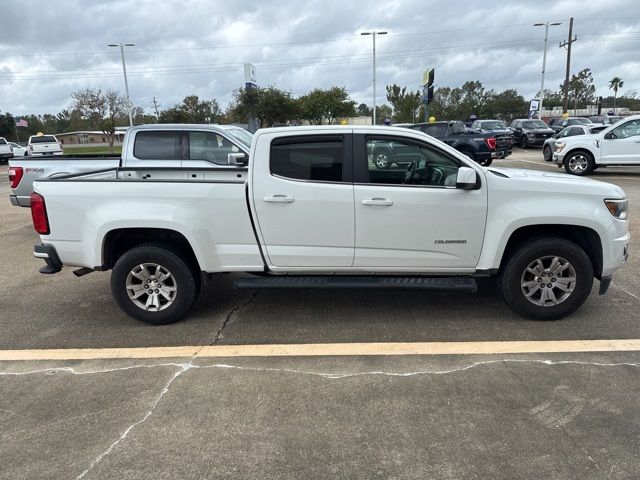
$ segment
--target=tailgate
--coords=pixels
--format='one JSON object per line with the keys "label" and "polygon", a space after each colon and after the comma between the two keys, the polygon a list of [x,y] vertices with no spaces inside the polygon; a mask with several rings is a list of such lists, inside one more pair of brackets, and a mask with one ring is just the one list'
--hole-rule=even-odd
{"label": "tailgate", "polygon": [[512,148],[512,139],[511,135],[505,134],[503,135],[496,135],[496,151],[511,150]]}

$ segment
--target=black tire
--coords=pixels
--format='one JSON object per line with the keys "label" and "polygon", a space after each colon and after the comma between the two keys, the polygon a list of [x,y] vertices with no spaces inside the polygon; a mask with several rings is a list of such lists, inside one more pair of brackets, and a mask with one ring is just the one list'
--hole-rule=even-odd
{"label": "black tire", "polygon": [[566,172],[572,175],[581,176],[585,176],[590,174],[594,170],[595,164],[593,157],[588,151],[578,150],[567,155],[564,160],[564,167]]}
{"label": "black tire", "polygon": [[[497,280],[498,287],[506,303],[513,311],[526,318],[538,320],[557,320],[573,313],[583,304],[588,297],[592,288],[594,271],[589,257],[577,244],[559,237],[539,237],[519,246],[508,258]],[[527,269],[538,259],[551,259],[546,261],[551,263],[557,256],[561,265],[563,260],[570,265],[562,271],[549,276],[550,270],[544,270],[540,276],[533,276],[532,270]],[[552,285],[557,304],[553,304],[553,300],[544,298],[540,284],[544,289],[546,280],[554,282],[545,285]],[[538,290],[529,289],[525,283],[541,282],[532,286],[538,286]],[[572,284],[573,290],[563,299],[565,292],[564,287],[571,288],[567,286]],[[525,287],[531,296],[531,301],[525,294]],[[544,305],[534,303],[536,302],[549,303]],[[575,278],[572,283],[567,278]]]}
{"label": "black tire", "polygon": [[545,161],[550,162],[552,159],[552,155],[551,148],[547,145],[546,144],[543,148],[543,157]]}
{"label": "black tire", "polygon": [[373,161],[378,169],[389,169],[393,162],[389,150],[381,150],[374,151],[373,156]]}
{"label": "black tire", "polygon": [[[157,325],[169,324],[181,320],[189,311],[195,303],[200,289],[200,279],[198,269],[191,265],[175,253],[160,245],[141,245],[128,251],[118,259],[112,271],[111,282],[112,293],[120,308],[130,316],[146,323]],[[134,270],[145,264],[159,266],[171,275],[163,288],[175,288],[175,292],[170,304],[155,310],[146,310],[137,303],[147,300],[151,297],[143,292],[137,301],[129,297],[139,290],[127,289],[127,280],[145,282],[134,274]],[[146,270],[151,276],[148,285],[158,280],[157,275],[161,278],[159,270],[149,265]],[[169,303],[167,299],[158,294],[160,289],[154,290],[159,302]],[[157,283],[162,288],[164,284]],[[147,308],[156,308],[152,306]]]}
{"label": "black tire", "polygon": [[521,149],[526,149],[528,146],[528,141],[526,135],[522,135],[519,140],[519,145]]}

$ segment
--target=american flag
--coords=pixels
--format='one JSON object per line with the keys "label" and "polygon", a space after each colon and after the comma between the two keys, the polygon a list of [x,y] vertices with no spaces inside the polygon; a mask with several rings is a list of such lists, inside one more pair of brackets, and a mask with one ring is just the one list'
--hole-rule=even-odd
{"label": "american flag", "polygon": [[16,119],[15,122],[16,126],[19,127],[28,127],[28,123],[26,120],[22,119]]}

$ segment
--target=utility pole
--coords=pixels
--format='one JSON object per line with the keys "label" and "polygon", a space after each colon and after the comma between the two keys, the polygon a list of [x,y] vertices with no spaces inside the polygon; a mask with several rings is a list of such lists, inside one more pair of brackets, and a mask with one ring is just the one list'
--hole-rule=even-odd
{"label": "utility pole", "polygon": [[573,17],[570,18],[568,40],[565,42],[560,43],[559,48],[567,47],[566,73],[564,87],[563,110],[563,115],[567,114],[568,110],[568,97],[569,85],[570,71],[571,49],[571,44],[577,40],[577,36],[573,37]]}
{"label": "utility pole", "polygon": [[385,35],[389,32],[385,31],[372,31],[370,32],[363,32],[360,34],[364,36],[368,35],[372,35],[373,41],[373,124],[376,125],[376,35]]}
{"label": "utility pole", "polygon": [[118,44],[109,44],[108,47],[118,47],[120,48],[124,77],[126,97],[127,106],[130,126],[133,126],[132,105],[129,94],[128,82],[126,68],[125,58],[124,51],[124,47],[130,47],[136,45],[128,43],[126,44],[120,43]]}
{"label": "utility pole", "polygon": [[158,123],[159,118],[159,114],[158,107],[161,106],[157,103],[156,98],[154,95],[152,103],[153,104],[156,116],[156,123]]}
{"label": "utility pole", "polygon": [[543,23],[537,23],[533,26],[545,26],[544,48],[543,51],[543,59],[541,81],[541,85],[539,98],[538,113],[538,118],[542,120],[542,113],[544,97],[544,86],[546,66],[546,60],[548,40],[549,27],[554,26],[561,25],[561,23],[557,22],[552,23],[548,22]]}

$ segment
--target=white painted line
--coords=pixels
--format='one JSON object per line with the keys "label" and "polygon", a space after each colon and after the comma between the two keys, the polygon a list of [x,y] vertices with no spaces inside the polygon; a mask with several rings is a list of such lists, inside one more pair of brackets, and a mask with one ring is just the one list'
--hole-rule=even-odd
{"label": "white painted line", "polygon": [[456,355],[492,355],[542,353],[615,352],[626,351],[640,351],[640,339],[615,339],[608,340],[515,341],[463,342],[369,343],[288,344],[238,345],[156,347],[126,348],[17,350],[0,350],[0,361],[38,361],[173,358],[179,357],[192,358],[232,357],[294,357],[347,356]]}

